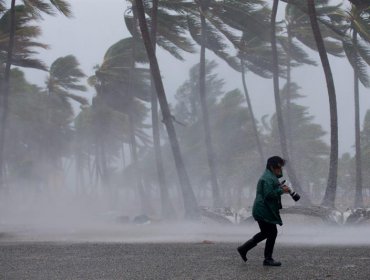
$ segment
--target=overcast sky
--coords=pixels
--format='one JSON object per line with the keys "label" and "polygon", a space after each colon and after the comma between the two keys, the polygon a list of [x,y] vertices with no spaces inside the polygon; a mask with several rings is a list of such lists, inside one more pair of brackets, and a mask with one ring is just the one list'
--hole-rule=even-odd
{"label": "overcast sky", "polygon": [[[67,19],[62,16],[54,17],[46,17],[41,23],[43,34],[39,40],[50,45],[50,50],[40,52],[39,57],[49,65],[58,57],[72,54],[76,56],[87,76],[94,75],[93,66],[101,63],[106,50],[114,43],[128,36],[123,17],[126,6],[125,0],[72,0],[74,19]],[[351,66],[343,59],[330,58],[337,93],[339,128],[339,153],[347,152],[354,153],[354,125],[353,76]],[[321,66],[317,67],[304,67],[293,71],[293,79],[302,88],[301,93],[308,96],[298,101],[302,105],[309,107],[309,111],[315,118],[315,122],[320,123],[326,131],[329,131],[329,110],[325,79]],[[166,53],[159,49],[159,64],[162,74],[168,99],[173,101],[173,96],[179,86],[187,79],[189,68],[199,61],[199,53],[189,55],[185,54],[186,62],[179,62]],[[272,80],[261,79],[255,76],[249,75],[247,81],[257,119],[266,114],[270,115],[275,111]],[[218,69],[219,77],[226,81],[225,90],[230,90],[236,88],[242,89],[240,74],[232,70],[224,63],[216,58],[208,52],[207,56],[217,61],[219,65]],[[362,123],[366,110],[370,109],[370,90],[361,87],[360,98]],[[33,70],[27,70],[27,77],[30,82],[43,85],[47,73]],[[318,54],[313,54],[313,58],[319,62]],[[280,86],[284,86],[284,81],[280,80]],[[90,88],[90,95],[94,94],[94,90]],[[329,141],[329,133],[324,140]],[[280,5],[281,13],[284,7]]]}

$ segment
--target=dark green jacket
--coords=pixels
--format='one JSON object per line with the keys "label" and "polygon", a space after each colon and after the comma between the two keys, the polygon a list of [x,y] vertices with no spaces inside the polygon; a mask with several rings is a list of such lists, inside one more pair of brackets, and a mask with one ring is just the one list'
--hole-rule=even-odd
{"label": "dark green jacket", "polygon": [[283,194],[283,190],[280,188],[278,179],[270,170],[266,169],[264,173],[259,180],[257,186],[256,197],[254,202],[252,214],[255,220],[265,221],[269,223],[282,225],[282,221],[279,213],[279,209],[281,209],[281,195]]}

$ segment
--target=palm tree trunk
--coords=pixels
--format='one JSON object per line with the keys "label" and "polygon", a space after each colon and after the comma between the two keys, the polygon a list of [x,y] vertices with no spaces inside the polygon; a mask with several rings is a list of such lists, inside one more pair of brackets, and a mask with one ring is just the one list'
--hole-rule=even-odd
{"label": "palm tree trunk", "polygon": [[15,4],[16,0],[12,0],[11,4],[10,13],[10,27],[9,40],[7,52],[7,57],[4,74],[4,79],[2,85],[2,95],[3,93],[1,105],[2,113],[1,119],[0,142],[0,188],[4,187],[5,181],[5,155],[4,153],[5,149],[6,131],[8,112],[8,108],[10,85],[10,70],[12,62],[13,51],[14,47],[15,31],[16,13],[15,8]]}
{"label": "palm tree trunk", "polygon": [[[356,188],[354,205],[356,208],[364,206],[363,199],[362,188],[363,190],[362,183],[362,157],[360,137],[360,116],[359,93],[359,84],[358,71],[356,67],[354,67],[354,90],[355,112],[355,145],[356,153],[355,157],[356,165]],[[355,29],[353,32],[353,38],[354,46],[357,47],[357,32]]]}
{"label": "palm tree trunk", "polygon": [[182,157],[181,152],[176,133],[172,120],[172,116],[170,112],[158,64],[157,59],[152,46],[150,37],[145,17],[144,7],[142,0],[135,0],[137,5],[138,18],[143,39],[148,56],[149,59],[151,72],[154,80],[157,94],[164,121],[166,127],[174,158],[177,172],[178,175],[184,202],[185,216],[188,218],[198,218],[200,214],[195,196],[191,186],[190,182]]}
{"label": "palm tree trunk", "polygon": [[131,155],[131,162],[134,170],[137,187],[140,199],[141,207],[142,214],[149,214],[150,212],[150,206],[149,201],[145,192],[142,180],[142,175],[141,177],[137,153],[137,146],[135,134],[135,129],[133,117],[133,113],[129,108],[129,125],[130,133]]}
{"label": "palm tree trunk", "polygon": [[289,25],[288,24],[287,30],[288,40],[287,61],[287,88],[286,107],[287,133],[288,149],[293,160],[294,156],[293,143],[291,128],[291,55],[292,37]]}
{"label": "palm tree trunk", "polygon": [[213,198],[213,207],[221,207],[221,200],[217,178],[216,170],[215,159],[210,128],[209,117],[206,99],[206,86],[205,82],[206,78],[205,68],[206,62],[205,57],[206,29],[206,20],[203,14],[203,9],[201,12],[201,45],[200,60],[199,87],[200,101],[202,113],[205,137],[205,143],[208,163],[210,171],[210,176]]}
{"label": "palm tree trunk", "polygon": [[271,20],[271,40],[273,59],[273,74],[274,92],[276,111],[279,133],[280,142],[283,156],[288,162],[286,168],[288,172],[289,177],[296,191],[302,194],[301,202],[307,205],[311,204],[310,200],[306,194],[303,191],[297,177],[293,166],[294,164],[289,161],[289,156],[287,147],[285,130],[282,113],[282,108],[280,99],[279,86],[279,77],[278,60],[276,40],[276,30],[275,32],[276,24],[276,17],[278,6],[279,0],[274,0],[273,4]]}
{"label": "palm tree trunk", "polygon": [[[140,171],[140,167],[137,155],[137,146],[136,142],[135,129],[134,113],[130,108],[128,114],[129,119],[131,150],[132,160],[132,164],[134,168],[137,186],[138,191],[141,202],[141,209],[143,213],[148,214],[150,211],[149,201],[144,190],[142,176]],[[131,64],[129,76],[130,76],[128,86],[128,94],[130,94],[130,104],[134,103],[133,91],[132,84],[132,80],[133,72],[135,68],[136,46],[136,41],[138,37],[137,30],[137,11],[136,6],[134,1],[132,5],[133,15],[133,40]]]}
{"label": "palm tree trunk", "polygon": [[[152,96],[151,94],[152,118],[153,142],[154,147],[158,181],[160,191],[162,214],[163,218],[173,218],[175,213],[174,209],[170,201],[165,175],[162,156],[160,138],[159,122],[158,113],[158,100],[153,79],[151,76],[151,88]],[[157,18],[158,0],[153,0],[152,15],[152,27],[151,32],[152,46],[155,54],[156,50]]]}
{"label": "palm tree trunk", "polygon": [[335,207],[335,201],[337,184],[338,162],[338,131],[337,108],[336,95],[334,83],[330,65],[325,47],[319,26],[317,20],[315,4],[315,0],[308,0],[308,8],[311,25],[320,57],[326,80],[329,98],[330,114],[331,134],[331,138],[330,163],[327,187],[325,193],[322,203],[322,205],[331,207]]}
{"label": "palm tree trunk", "polygon": [[104,185],[104,187],[109,188],[110,188],[110,180],[108,172],[107,158],[106,155],[105,147],[105,143],[104,139],[100,136],[99,137],[99,144],[100,150],[99,148],[100,154],[100,164],[102,172],[102,181]]}
{"label": "palm tree trunk", "polygon": [[260,156],[260,160],[261,168],[263,168],[264,167],[265,159],[262,147],[261,141],[259,137],[259,133],[257,127],[256,121],[253,110],[252,106],[247,87],[246,83],[245,74],[244,60],[242,58],[241,60],[241,65],[242,81],[245,95],[252,124],[257,146],[258,152]]}

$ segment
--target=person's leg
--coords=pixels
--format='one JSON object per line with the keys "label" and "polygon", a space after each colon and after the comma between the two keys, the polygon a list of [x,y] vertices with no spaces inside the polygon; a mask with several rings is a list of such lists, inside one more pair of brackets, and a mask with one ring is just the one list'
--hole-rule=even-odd
{"label": "person's leg", "polygon": [[260,229],[260,232],[256,234],[253,238],[254,239],[256,243],[258,243],[264,240],[268,237],[270,226],[272,224],[262,221],[257,221]]}
{"label": "person's leg", "polygon": [[260,232],[255,235],[249,240],[239,247],[237,249],[241,257],[245,262],[247,261],[247,257],[246,256],[247,252],[253,248],[260,242],[267,238],[268,230],[268,224],[266,223],[261,221],[257,221],[259,225],[260,229]]}
{"label": "person's leg", "polygon": [[263,265],[270,266],[280,266],[281,264],[281,262],[275,261],[272,257],[273,252],[276,238],[277,236],[277,228],[275,224],[268,224],[267,226],[266,224],[267,234],[267,239],[266,241],[264,255],[265,259],[263,263]]}
{"label": "person's leg", "polygon": [[268,224],[268,228],[267,237],[264,254],[265,259],[272,259],[272,256],[276,239],[277,235],[277,228],[275,224]]}

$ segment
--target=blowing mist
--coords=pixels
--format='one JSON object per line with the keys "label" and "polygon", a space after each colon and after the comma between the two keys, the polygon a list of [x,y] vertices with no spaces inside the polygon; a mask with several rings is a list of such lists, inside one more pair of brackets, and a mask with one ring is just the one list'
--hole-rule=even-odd
{"label": "blowing mist", "polygon": [[[259,178],[265,170],[267,157],[279,155],[288,160],[283,174],[288,186],[300,194],[301,200],[295,202],[289,195],[283,195],[281,212],[284,224],[279,230],[279,240],[285,244],[369,245],[370,195],[370,108],[364,94],[370,85],[368,73],[369,29],[365,32],[353,30],[351,13],[356,13],[353,4],[336,5],[338,1],[317,5],[317,26],[305,8],[283,3],[276,14],[268,1],[230,1],[221,8],[221,1],[207,1],[210,6],[193,1],[177,1],[175,6],[159,4],[158,22],[135,1],[112,1],[108,4],[94,3],[88,11],[82,2],[50,1],[44,10],[19,3],[14,7],[0,1],[0,30],[6,42],[0,42],[2,55],[0,116],[0,241],[183,242],[239,242],[259,229],[251,215]],[[334,80],[328,77],[320,58],[329,56]],[[104,24],[110,31],[105,30],[92,15],[93,11],[107,20]],[[368,20],[368,8],[361,7],[357,20]],[[316,26],[326,31],[321,46]],[[67,36],[61,41],[58,30]],[[357,73],[354,81],[347,78]],[[156,10],[150,0],[149,8]]]}

